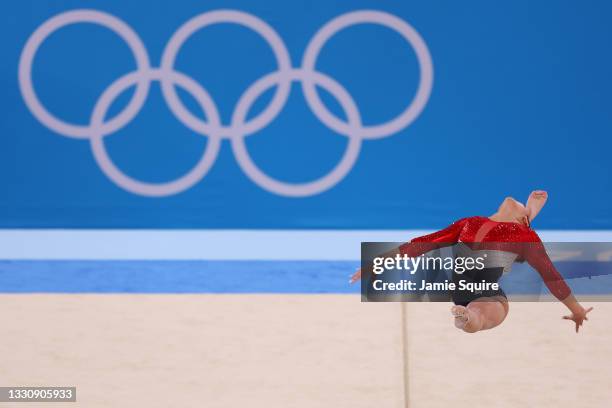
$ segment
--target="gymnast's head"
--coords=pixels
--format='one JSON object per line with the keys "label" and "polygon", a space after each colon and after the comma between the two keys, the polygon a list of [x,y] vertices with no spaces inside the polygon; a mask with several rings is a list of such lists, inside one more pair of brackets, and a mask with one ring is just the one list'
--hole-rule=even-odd
{"label": "gymnast's head", "polygon": [[515,222],[530,227],[530,224],[542,209],[547,200],[548,196],[547,192],[542,190],[536,190],[531,192],[525,205],[512,197],[506,197],[498,208],[497,214],[503,219],[510,222]]}
{"label": "gymnast's head", "polygon": [[505,220],[508,222],[513,222],[518,223],[525,226],[530,226],[530,212],[528,208],[517,200],[512,197],[506,197],[499,206],[497,214],[499,214],[500,218]]}

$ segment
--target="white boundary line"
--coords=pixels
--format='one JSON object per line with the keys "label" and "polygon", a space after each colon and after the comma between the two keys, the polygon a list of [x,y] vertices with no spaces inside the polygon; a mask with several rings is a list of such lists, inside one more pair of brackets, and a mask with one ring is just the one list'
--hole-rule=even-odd
{"label": "white boundary line", "polygon": [[[358,260],[360,255],[360,241],[395,241],[402,242],[429,232],[424,230],[217,230],[7,230],[0,230],[0,259],[7,260],[65,259],[84,260],[162,260],[166,259],[181,260],[352,260]],[[580,230],[544,231],[538,232],[544,242],[612,242],[612,230],[598,231]]]}

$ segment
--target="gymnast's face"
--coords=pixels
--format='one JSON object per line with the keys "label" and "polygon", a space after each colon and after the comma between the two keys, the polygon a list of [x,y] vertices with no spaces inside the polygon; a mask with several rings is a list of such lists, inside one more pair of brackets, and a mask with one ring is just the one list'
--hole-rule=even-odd
{"label": "gymnast's face", "polygon": [[529,210],[521,203],[512,197],[506,197],[502,203],[499,208],[500,213],[504,214],[511,222],[515,222],[529,227]]}

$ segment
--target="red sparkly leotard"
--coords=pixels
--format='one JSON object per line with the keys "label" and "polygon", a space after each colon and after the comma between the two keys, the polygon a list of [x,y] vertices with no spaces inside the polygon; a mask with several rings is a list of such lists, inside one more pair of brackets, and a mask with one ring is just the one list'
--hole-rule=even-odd
{"label": "red sparkly leotard", "polygon": [[512,222],[499,222],[493,221],[486,217],[476,216],[458,220],[446,228],[437,232],[414,239],[400,246],[400,253],[415,257],[435,249],[456,244],[461,242],[473,248],[502,251],[506,253],[514,254],[518,260],[525,260],[539,273],[549,290],[558,300],[565,300],[572,292],[549,258],[542,242],[534,230],[526,226]]}

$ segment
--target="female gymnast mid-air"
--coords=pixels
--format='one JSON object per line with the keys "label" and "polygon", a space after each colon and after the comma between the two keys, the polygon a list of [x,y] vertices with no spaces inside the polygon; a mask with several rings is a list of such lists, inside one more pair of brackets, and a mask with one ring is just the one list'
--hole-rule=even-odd
{"label": "female gymnast mid-air", "polygon": [[[574,322],[577,333],[593,307],[586,309],[576,300],[567,284],[551,262],[540,239],[530,224],[545,204],[548,197],[546,191],[535,191],[530,194],[526,206],[508,196],[498,208],[497,212],[489,217],[476,216],[460,219],[441,231],[413,239],[384,254],[387,257],[403,256],[416,257],[435,249],[462,243],[460,251],[474,254],[478,251],[488,251],[491,255],[484,269],[467,272],[461,275],[453,272],[453,281],[468,279],[472,282],[481,282],[496,283],[515,261],[527,261],[540,275],[552,294],[568,308],[571,314],[562,318]],[[450,291],[455,306],[451,308],[456,327],[468,333],[472,333],[493,328],[501,324],[508,314],[509,306],[505,293],[500,288],[496,290],[486,290],[478,292],[470,292],[463,290]],[[351,278],[351,283],[361,280],[362,272],[360,268]]]}

